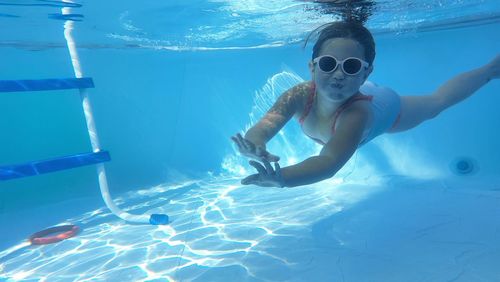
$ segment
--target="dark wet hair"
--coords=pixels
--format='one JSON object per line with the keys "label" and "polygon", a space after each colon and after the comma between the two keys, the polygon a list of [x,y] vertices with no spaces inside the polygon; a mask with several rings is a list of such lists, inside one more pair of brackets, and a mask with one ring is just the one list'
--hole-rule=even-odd
{"label": "dark wet hair", "polygon": [[334,22],[321,26],[309,34],[305,43],[306,44],[312,34],[318,30],[320,30],[318,38],[313,48],[312,59],[318,57],[324,43],[328,40],[336,38],[348,38],[356,41],[364,47],[364,53],[365,59],[371,66],[375,57],[375,43],[371,32],[358,21],[347,21],[342,21]]}
{"label": "dark wet hair", "polygon": [[372,15],[374,11],[378,9],[376,2],[373,0],[311,0],[314,2],[314,6],[309,8],[323,15],[333,15],[342,19],[346,21],[355,21],[360,23],[365,24]]}

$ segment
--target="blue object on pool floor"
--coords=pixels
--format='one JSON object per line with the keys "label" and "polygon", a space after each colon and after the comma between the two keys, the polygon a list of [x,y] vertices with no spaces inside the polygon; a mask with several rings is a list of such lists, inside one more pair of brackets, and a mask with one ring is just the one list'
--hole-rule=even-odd
{"label": "blue object on pool floor", "polygon": [[0,166],[0,180],[6,180],[30,176],[63,170],[69,169],[82,166],[100,163],[110,161],[110,154],[106,151],[101,151],[97,152],[79,154],[57,158],[43,160],[14,165]]}
{"label": "blue object on pool floor", "polygon": [[169,219],[168,215],[164,214],[151,214],[150,216],[149,223],[152,225],[165,225],[169,223]]}

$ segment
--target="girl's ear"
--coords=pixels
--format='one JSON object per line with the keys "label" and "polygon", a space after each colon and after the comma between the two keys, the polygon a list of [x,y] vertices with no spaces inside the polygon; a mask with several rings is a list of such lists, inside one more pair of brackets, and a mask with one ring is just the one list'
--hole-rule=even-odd
{"label": "girl's ear", "polygon": [[364,79],[365,81],[372,72],[373,70],[373,65],[370,65],[366,71],[364,75]]}
{"label": "girl's ear", "polygon": [[313,77],[314,71],[314,64],[311,60],[309,63],[310,64],[308,64],[311,76],[312,77]]}

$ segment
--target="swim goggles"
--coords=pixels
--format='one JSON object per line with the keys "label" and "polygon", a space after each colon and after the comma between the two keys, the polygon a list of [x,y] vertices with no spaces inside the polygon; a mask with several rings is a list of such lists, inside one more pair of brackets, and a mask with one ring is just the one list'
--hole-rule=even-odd
{"label": "swim goggles", "polygon": [[336,70],[340,64],[344,73],[348,75],[357,75],[361,71],[362,67],[368,68],[369,64],[367,62],[355,57],[350,57],[343,60],[339,60],[334,57],[330,55],[324,55],[313,59],[313,63],[316,63],[321,71],[325,73],[330,73]]}

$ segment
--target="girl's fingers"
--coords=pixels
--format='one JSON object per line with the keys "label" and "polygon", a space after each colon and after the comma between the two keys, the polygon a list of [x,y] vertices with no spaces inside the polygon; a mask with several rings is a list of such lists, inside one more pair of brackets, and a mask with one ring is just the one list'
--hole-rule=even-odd
{"label": "girl's fingers", "polygon": [[238,141],[241,145],[243,149],[247,150],[250,148],[247,148],[246,143],[245,145],[244,139],[239,132],[238,134],[237,132],[236,138],[237,136]]}
{"label": "girl's fingers", "polygon": [[255,148],[255,145],[253,143],[246,139],[242,137],[242,136],[239,132],[237,135],[238,140],[241,145],[246,151],[251,153],[254,152]]}
{"label": "girl's fingers", "polygon": [[280,157],[268,153],[267,160],[270,162],[278,162],[280,159]]}
{"label": "girl's fingers", "polygon": [[238,132],[235,136],[231,136],[232,141],[236,143],[240,152],[241,153],[246,156],[254,158],[258,160],[265,160],[269,162],[277,162],[281,159],[278,156],[270,154],[267,150],[260,146],[257,146],[250,141],[246,139]]}
{"label": "girl's fingers", "polygon": [[271,165],[269,161],[265,160],[263,160],[263,162],[267,172],[267,174],[273,174],[274,172],[274,170]]}
{"label": "girl's fingers", "polygon": [[256,150],[256,156],[260,158],[265,159],[267,157],[268,153],[266,150],[261,147],[257,147]]}
{"label": "girl's fingers", "polygon": [[272,154],[271,155],[268,151],[264,150],[263,151],[261,154],[258,155],[263,159],[269,162],[277,162],[281,159],[277,156]]}
{"label": "girl's fingers", "polygon": [[266,168],[259,163],[259,162],[251,160],[250,162],[249,160],[249,164],[253,166],[258,172],[260,174],[265,174],[263,175],[267,174]]}
{"label": "girl's fingers", "polygon": [[258,179],[258,175],[251,175],[241,180],[241,184],[243,185],[247,185],[254,184],[256,183]]}
{"label": "girl's fingers", "polygon": [[250,152],[255,152],[255,148],[256,149],[254,144],[251,142],[245,139],[243,139],[243,141]]}
{"label": "girl's fingers", "polygon": [[280,168],[281,170],[279,163],[277,162],[274,163],[276,175],[277,174],[281,173],[280,172]]}
{"label": "girl's fingers", "polygon": [[240,151],[242,150],[242,147],[238,139],[234,136],[231,137],[232,140],[237,146]]}
{"label": "girl's fingers", "polygon": [[269,162],[277,162],[281,159],[278,156],[271,154],[265,149],[261,147],[257,147],[256,151],[256,155],[261,159],[265,160]]}

